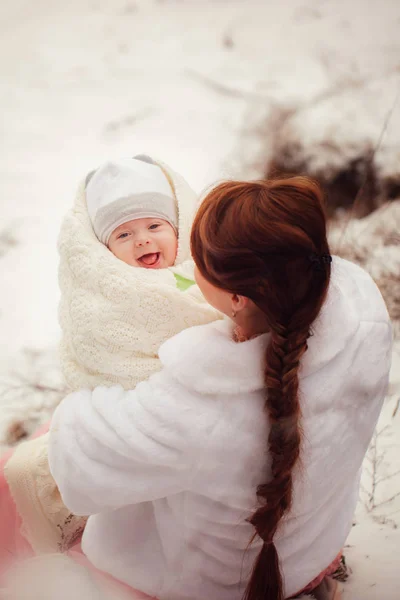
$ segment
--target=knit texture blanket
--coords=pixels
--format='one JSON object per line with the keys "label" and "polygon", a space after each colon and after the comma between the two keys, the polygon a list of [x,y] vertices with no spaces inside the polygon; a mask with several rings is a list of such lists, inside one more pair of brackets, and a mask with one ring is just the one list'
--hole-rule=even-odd
{"label": "knit texture blanket", "polygon": [[[87,211],[84,182],[79,187],[74,207],[64,219],[59,240],[60,265],[59,278],[61,293],[59,316],[63,336],[60,350],[61,366],[67,383],[71,391],[86,387],[93,388],[99,385],[121,384],[125,389],[131,389],[159,369],[158,349],[163,342],[188,327],[208,323],[219,318],[219,314],[206,303],[196,285],[192,285],[193,269],[189,247],[190,231],[195,209],[196,197],[186,181],[163,163],[158,162],[172,185],[178,203],[179,229],[178,253],[175,266],[168,269],[154,270],[132,267],[118,259],[95,237]],[[67,550],[81,533],[86,519],[71,514],[63,504],[57,488],[49,472],[47,453],[48,434],[21,444],[6,465],[6,477],[22,521],[22,532],[37,553]]]}

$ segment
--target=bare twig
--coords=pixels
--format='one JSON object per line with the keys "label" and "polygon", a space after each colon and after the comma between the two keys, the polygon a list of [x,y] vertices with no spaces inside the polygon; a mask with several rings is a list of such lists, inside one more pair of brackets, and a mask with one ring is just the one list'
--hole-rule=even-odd
{"label": "bare twig", "polygon": [[385,481],[387,481],[399,475],[400,474],[400,470],[397,471],[387,476],[377,479],[376,484],[377,485]]}
{"label": "bare twig", "polygon": [[378,502],[376,499],[378,487],[383,483],[399,475],[400,475],[400,470],[399,470],[388,475],[379,477],[378,472],[379,467],[385,459],[385,451],[379,451],[378,442],[380,436],[391,428],[387,425],[380,430],[375,431],[371,443],[366,459],[370,467],[364,467],[364,470],[367,474],[370,480],[370,489],[366,489],[365,485],[361,484],[361,490],[366,497],[365,506],[369,513],[381,506],[391,502],[400,495],[400,492],[395,494],[391,497]]}
{"label": "bare twig", "polygon": [[383,505],[385,505],[391,502],[397,498],[400,497],[400,492],[398,492],[392,496],[391,497],[380,502],[376,504],[375,504],[373,508],[377,508]]}
{"label": "bare twig", "polygon": [[0,376],[0,392],[1,408],[6,424],[1,442],[2,447],[14,445],[32,432],[34,427],[38,426],[45,418],[49,418],[55,407],[68,392],[62,378],[58,365],[51,354],[35,350],[24,350],[14,369]]}
{"label": "bare twig", "polygon": [[248,92],[232,87],[226,86],[226,85],[192,69],[185,69],[185,73],[191,78],[199,82],[215,92],[224,96],[243,99],[244,98],[254,99],[268,101],[272,101],[273,98],[262,94],[258,94],[254,92]]}
{"label": "bare twig", "polygon": [[30,383],[25,383],[20,385],[15,385],[8,387],[0,392],[0,397],[6,397],[10,394],[14,392],[21,391],[19,392],[25,391],[30,392],[28,391],[34,392],[33,391],[45,393],[62,393],[65,391],[67,394],[67,390],[62,388],[58,388],[50,386],[40,384]]}
{"label": "bare twig", "polygon": [[396,405],[392,414],[392,418],[394,418],[396,415],[399,409],[400,405],[400,396],[397,400]]}

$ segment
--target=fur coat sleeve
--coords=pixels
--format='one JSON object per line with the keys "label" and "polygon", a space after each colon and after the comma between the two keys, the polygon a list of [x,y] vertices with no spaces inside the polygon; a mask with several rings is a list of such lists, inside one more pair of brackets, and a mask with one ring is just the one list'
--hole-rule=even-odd
{"label": "fur coat sleeve", "polygon": [[[91,515],[123,506],[155,500],[179,493],[187,488],[204,439],[205,430],[213,426],[208,417],[206,425],[190,394],[181,391],[175,387],[173,394],[168,381],[168,374],[161,373],[138,385],[135,390],[126,391],[120,386],[108,388],[101,386],[92,391],[84,390],[70,394],[55,411],[50,432],[49,457],[50,469],[67,507],[77,515]],[[217,412],[213,413],[217,421]]]}

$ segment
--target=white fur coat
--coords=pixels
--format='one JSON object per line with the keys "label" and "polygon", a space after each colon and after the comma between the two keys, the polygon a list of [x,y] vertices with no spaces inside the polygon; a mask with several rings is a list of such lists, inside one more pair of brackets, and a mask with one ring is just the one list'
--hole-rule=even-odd
{"label": "white fur coat", "polygon": [[[264,360],[268,334],[237,344],[232,339],[232,324],[222,321],[185,330],[164,344],[159,353],[164,368],[132,390],[125,391],[119,386],[82,390],[69,395],[55,411],[50,435],[49,456],[50,467],[66,505],[76,514],[90,515],[81,545],[91,564],[159,600],[240,600],[261,541],[247,547],[254,530],[246,520],[257,506],[256,487],[269,479],[270,461],[266,448],[270,425],[265,411]],[[391,357],[392,333],[386,308],[376,285],[360,267],[335,257],[332,264],[332,276],[326,301],[312,329],[308,350],[302,359],[299,372],[302,435],[301,464],[293,473],[294,496],[290,513],[281,523],[275,538],[288,598],[297,593],[328,567],[342,548],[351,529],[358,496],[361,466],[379,415],[387,389]]]}

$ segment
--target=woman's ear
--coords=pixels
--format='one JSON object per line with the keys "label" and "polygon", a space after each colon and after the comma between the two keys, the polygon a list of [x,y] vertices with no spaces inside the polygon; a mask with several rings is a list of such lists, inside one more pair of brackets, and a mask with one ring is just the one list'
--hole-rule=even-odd
{"label": "woman's ear", "polygon": [[249,302],[249,298],[240,295],[234,294],[233,294],[231,298],[232,310],[232,314],[236,315],[236,314],[240,312],[244,309],[248,307]]}

